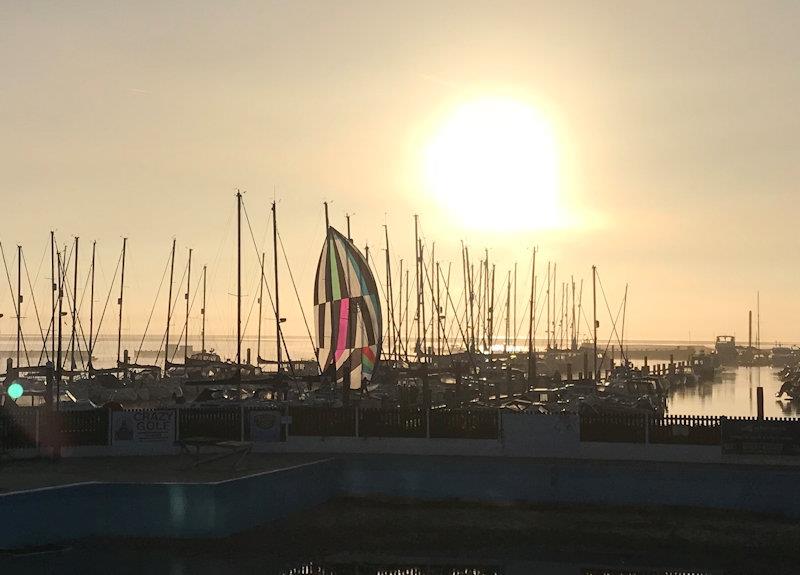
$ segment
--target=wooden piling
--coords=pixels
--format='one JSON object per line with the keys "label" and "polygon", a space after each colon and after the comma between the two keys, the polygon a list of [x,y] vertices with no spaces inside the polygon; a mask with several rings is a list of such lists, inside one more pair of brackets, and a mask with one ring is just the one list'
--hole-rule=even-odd
{"label": "wooden piling", "polygon": [[764,390],[762,386],[757,386],[757,420],[764,420]]}

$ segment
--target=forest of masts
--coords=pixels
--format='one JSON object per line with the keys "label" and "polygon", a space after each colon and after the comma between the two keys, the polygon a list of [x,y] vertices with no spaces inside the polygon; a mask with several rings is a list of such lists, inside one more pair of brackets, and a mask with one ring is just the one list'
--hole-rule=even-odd
{"label": "forest of masts", "polygon": [[[584,280],[560,280],[557,263],[549,261],[537,268],[538,249],[534,246],[523,278],[517,262],[499,274],[487,248],[476,252],[461,241],[459,264],[437,261],[435,241],[428,247],[420,236],[419,216],[414,215],[414,271],[403,258],[393,262],[388,225],[383,226],[385,261],[378,267],[367,245],[364,254],[380,287],[384,308],[382,359],[397,362],[425,362],[429,357],[463,353],[497,356],[527,352],[529,357],[537,352],[538,334],[543,329],[544,351],[577,350],[581,340],[581,321],[597,355],[597,269],[592,266],[592,298],[591,323],[583,306]],[[109,312],[109,302],[116,293],[116,367],[137,364],[165,279],[167,283],[167,309],[156,364],[162,351],[165,370],[174,363],[179,344],[183,343],[185,354],[189,348],[190,317],[198,292],[201,299],[199,335],[201,352],[206,352],[206,290],[208,265],[204,265],[196,285],[192,285],[192,249],[188,249],[188,256],[180,283],[184,288],[185,309],[178,310],[179,290],[175,289],[175,240],[139,345],[132,359],[123,355],[122,342],[127,238],[122,238],[122,245],[107,295],[96,303],[95,292],[96,242],[91,243],[91,261],[80,293],[79,261],[80,239],[75,236],[70,243],[59,246],[54,232],[50,232],[49,250],[51,274],[50,313],[42,314],[35,297],[35,288],[22,247],[18,245],[11,269],[2,242],[0,250],[16,319],[15,366],[42,366],[49,361],[71,376],[83,370],[95,371],[93,352]],[[265,251],[258,247],[241,195],[237,191],[237,269],[238,273],[236,362],[241,364],[241,302],[242,214],[243,210],[260,270],[259,288],[253,302],[258,307],[256,361],[261,363],[263,291],[267,291],[276,333],[276,360],[279,371],[284,357],[291,360],[283,332],[279,303],[279,247],[284,259],[311,345],[316,354],[316,346],[277,225],[277,209],[274,201],[271,208],[274,272],[274,281],[271,289],[264,269]],[[612,312],[600,283],[601,292],[612,321],[612,332],[621,345],[624,337],[627,290],[616,316]],[[22,329],[22,305],[29,294],[38,329],[32,340]],[[175,345],[170,327],[183,310],[183,322]],[[525,290],[523,309],[518,313],[518,291]],[[84,300],[88,297],[88,325],[84,325]],[[350,218],[347,214],[347,236],[351,241]],[[616,330],[621,315],[622,331]],[[11,270],[16,262],[16,279]]]}

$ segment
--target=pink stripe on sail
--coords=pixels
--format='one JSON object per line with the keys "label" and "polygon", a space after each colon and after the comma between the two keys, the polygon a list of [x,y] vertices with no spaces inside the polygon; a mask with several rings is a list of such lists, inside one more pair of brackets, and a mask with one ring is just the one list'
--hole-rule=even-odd
{"label": "pink stripe on sail", "polygon": [[338,340],[336,348],[336,359],[338,359],[346,349],[348,328],[349,310],[349,306],[350,300],[347,298],[340,301],[340,306]]}

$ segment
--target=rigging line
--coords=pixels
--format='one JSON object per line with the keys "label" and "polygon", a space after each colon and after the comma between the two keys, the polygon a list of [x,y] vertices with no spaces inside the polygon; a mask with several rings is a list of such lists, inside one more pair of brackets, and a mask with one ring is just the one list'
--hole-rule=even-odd
{"label": "rigging line", "polygon": [[[394,300],[394,293],[390,293],[394,301],[391,317],[389,323],[394,327],[393,332],[394,346],[396,349],[390,351],[391,354],[396,353],[398,349],[402,350],[403,346],[402,339],[401,327],[398,322],[402,315],[402,309],[397,314],[397,306],[402,299],[402,292],[398,297],[398,299]],[[401,259],[396,258],[396,263],[394,267],[396,269],[402,259]],[[391,259],[390,261],[390,267],[392,266]]]}
{"label": "rigging line", "polygon": [[[176,293],[170,308],[170,316],[167,318],[168,326],[171,326],[171,321],[177,310],[177,303],[181,295],[181,290],[179,286],[179,289],[175,289]],[[182,275],[177,285],[182,287],[184,278],[186,277],[188,266],[188,259],[187,263],[183,269]],[[173,351],[172,358],[168,359],[169,363],[173,361],[177,353],[180,342],[180,338],[177,338],[175,346],[175,350]],[[164,343],[166,338],[167,329],[165,329],[162,339],[162,343]],[[159,346],[159,352],[156,357],[156,364],[158,363],[158,359],[160,356],[161,343]],[[165,348],[165,358],[168,358],[168,352],[170,351]]]}
{"label": "rigging line", "polygon": [[587,329],[587,333],[588,333],[590,337],[593,332],[593,331],[588,321],[588,318],[586,314],[586,310],[582,308],[581,313],[581,315],[583,319]]}
{"label": "rigging line", "polygon": [[145,327],[139,347],[136,352],[134,359],[134,363],[138,363],[139,356],[141,352],[155,309],[158,302],[158,298],[162,289],[169,266],[170,256],[168,256],[165,265],[155,298],[147,321]]}
{"label": "rigging line", "polygon": [[[200,275],[195,286],[195,289],[192,295],[189,306],[189,311],[190,317],[194,306],[200,286],[202,282],[202,275]],[[185,334],[185,323],[181,327],[181,331],[177,339],[178,343],[182,340]],[[185,345],[189,346],[188,345],[188,337]],[[188,268],[188,261],[187,266]]]}
{"label": "rigging line", "polygon": [[[265,285],[273,314],[278,322],[280,321],[271,293],[268,282],[267,283],[264,268],[261,271],[261,281],[263,281]],[[258,248],[245,204],[242,198],[242,207],[245,215],[245,219],[251,236],[257,257],[258,257],[260,253]],[[280,329],[281,338],[281,342],[286,353],[287,358],[289,358],[289,352],[282,329]],[[272,215],[270,214],[268,225],[272,220]]]}
{"label": "rigging line", "polygon": [[403,283],[403,277],[401,274],[398,284],[398,293],[399,293],[397,301],[399,306],[398,317],[396,324],[397,330],[397,338],[398,346],[397,353],[401,355],[404,354],[406,347],[403,337],[402,329],[404,324],[405,319],[403,302],[404,302],[403,296],[404,292],[402,291]]}
{"label": "rigging line", "polygon": [[108,292],[98,324],[93,340],[93,348],[88,350],[90,357],[94,350],[94,345],[96,345],[100,331],[110,299],[114,285],[121,262],[122,255],[120,251],[120,255],[118,259]]}
{"label": "rigging line", "polygon": [[[48,251],[49,246],[49,242],[45,246],[42,252],[42,256],[39,263],[33,282],[33,286],[38,285],[38,282],[44,261]],[[31,287],[31,291],[33,294],[33,287]],[[29,278],[29,285],[31,283]],[[46,351],[46,344],[44,348]],[[37,314],[37,320],[38,318],[38,312]],[[41,358],[39,362],[41,364]],[[40,329],[41,332],[41,326]]]}
{"label": "rigging line", "polygon": [[280,232],[278,232],[278,238],[287,268],[289,272],[290,279],[299,305],[307,333],[318,364],[319,366],[319,350],[316,348],[306,315],[304,311],[296,284],[293,275],[282,239]]}
{"label": "rigging line", "polygon": [[[610,347],[613,336],[613,330],[612,332],[612,336],[610,336],[608,341],[603,352],[601,361],[600,365],[598,369],[602,370],[606,360],[608,353],[608,348]],[[623,304],[621,302],[616,318],[612,318],[612,329],[615,330],[615,327],[623,308]]]}
{"label": "rigging line", "polygon": [[[459,330],[463,340],[467,342],[467,336],[462,328],[461,323],[458,318],[458,312],[454,304],[451,296],[448,289],[446,296],[446,303],[449,302],[453,311],[454,320],[458,326]],[[467,350],[467,355],[472,368],[473,372],[476,370],[476,366],[474,360],[472,352],[468,345]]]}
{"label": "rigging line", "polygon": [[[40,334],[42,338],[43,345],[43,349],[46,355],[47,345],[47,340],[42,327],[35,296],[34,285],[31,280],[27,263],[27,258],[23,251],[22,260],[31,295],[34,310]],[[49,362],[49,355],[48,360]]]}
{"label": "rigging line", "polygon": [[[242,207],[253,244],[256,255],[260,261],[260,255],[264,250],[259,250],[249,218],[248,212],[244,202],[244,198],[242,198]],[[265,273],[262,269],[261,277],[266,289],[272,311],[274,316],[277,315],[276,309],[266,277]],[[267,224],[271,223],[271,213]]]}
{"label": "rigging line", "polygon": [[[53,299],[50,320],[46,336],[50,338],[52,331],[56,330],[55,329],[55,323],[56,311],[58,307],[58,299],[57,297]],[[53,277],[51,280],[51,289],[56,285],[59,278]],[[57,250],[57,243],[53,235],[52,241]],[[39,362],[40,364],[43,355],[40,353]],[[53,270],[61,276],[61,272],[58,270]],[[52,360],[55,362],[55,356]]]}
{"label": "rigging line", "polygon": [[[525,298],[525,307],[521,316],[521,320],[519,324],[515,329],[514,340],[516,342],[518,338],[519,332],[529,319],[527,312],[529,311],[531,304],[530,298]],[[535,302],[541,301],[541,293],[543,288],[543,284],[539,284],[539,291],[535,294],[536,296]],[[538,329],[538,324],[542,314],[536,314],[537,321],[534,327]],[[528,269],[529,271],[529,277],[533,269],[533,264],[532,262]],[[533,346],[535,349],[535,342],[533,342]],[[534,309],[534,313],[538,310]],[[525,338],[527,342],[527,334]]]}
{"label": "rigging line", "polygon": [[546,313],[544,313],[546,304],[546,298],[541,298],[541,295],[544,288],[544,281],[540,285],[540,290],[537,295],[537,302],[541,302],[536,312],[536,321],[534,325],[534,330],[538,331],[540,324],[540,322],[544,320],[546,324],[546,318],[545,320]]}
{"label": "rigging line", "polygon": [[[436,298],[436,311],[438,323],[440,327],[440,337],[444,336],[445,343],[449,356],[453,353],[448,336],[446,332],[446,321],[444,324],[443,322],[441,309],[439,307],[439,298]],[[441,282],[445,284],[445,293],[449,293],[449,282],[445,280],[441,266],[437,266],[438,272],[437,279],[441,278]],[[432,300],[434,296],[433,287],[431,284]],[[446,318],[446,313],[444,315]],[[449,276],[449,269],[448,274]]]}
{"label": "rigging line", "polygon": [[[65,244],[63,248],[61,282],[60,280],[61,291],[65,293],[65,295],[58,296],[62,301],[66,299],[68,307],[68,314],[71,307],[71,301],[68,294],[69,294],[67,278],[68,278],[69,264],[72,260],[72,256],[75,246],[75,242],[70,242],[69,244]],[[62,364],[59,368],[63,370],[63,367],[66,362],[70,349],[67,349],[64,355]]]}
{"label": "rigging line", "polygon": [[[21,307],[18,296],[15,296],[10,276],[10,273],[7,264],[2,242],[0,242],[0,254],[2,254],[2,258],[14,307],[15,313],[21,322]],[[30,366],[30,361],[24,336],[24,332],[20,331],[20,337],[28,366]],[[18,368],[21,366],[15,366]]]}
{"label": "rigging line", "polygon": [[[423,261],[424,276],[423,281],[427,278],[431,294],[432,299],[434,299],[435,293],[434,294],[433,284],[431,280],[430,271],[427,265],[426,266]],[[437,321],[443,332],[445,327],[442,325],[441,314],[437,308]],[[452,354],[452,350],[448,339],[445,333],[445,343],[448,350],[448,354]],[[439,269],[439,276],[443,279],[441,267]]]}
{"label": "rigging line", "polygon": [[[521,315],[521,320],[517,326],[515,326],[514,337],[515,343],[518,338],[519,333],[525,324],[528,318],[526,313],[530,307],[530,301],[527,296],[525,299],[526,306]],[[533,261],[531,259],[528,268],[528,277],[530,278],[532,274]]]}
{"label": "rigging line", "polygon": [[[619,320],[619,316],[622,312],[622,308],[625,302],[621,302],[617,314],[616,318],[612,317],[611,313],[611,309],[609,307],[609,317],[612,322],[612,331],[605,348],[603,351],[603,356],[600,362],[599,370],[600,368],[602,370],[608,355],[608,349],[611,345],[611,341],[616,330],[617,323]],[[601,292],[602,290],[602,284],[601,286]]]}
{"label": "rigging line", "polygon": [[[34,278],[33,285],[38,284],[39,275],[40,275],[44,260],[47,254],[49,242],[42,251],[42,255]],[[47,353],[47,348],[46,339],[50,334],[49,327],[47,333],[43,337],[43,347],[38,360],[37,364],[41,365],[42,361],[43,355],[47,355],[47,359],[49,362],[49,356]],[[41,321],[37,310],[37,318],[39,325],[40,332],[42,332]],[[29,287],[31,284],[30,277],[26,269],[26,273],[28,276]],[[31,293],[35,292],[33,286],[31,286]],[[35,304],[35,298],[34,300],[34,306]]]}
{"label": "rigging line", "polygon": [[[86,345],[85,331],[84,331],[82,322],[79,316],[76,316],[76,329],[75,348],[78,354],[81,365],[84,369],[86,366],[83,356],[82,349],[80,346],[80,341],[82,337],[84,341],[84,345]],[[67,360],[70,359],[70,353],[72,349],[71,344],[67,349],[63,359],[63,365],[66,365]],[[67,297],[67,314],[71,313],[72,305]],[[65,281],[64,285],[66,289],[67,285]]]}
{"label": "rigging line", "polygon": [[77,323],[79,327],[81,327],[79,334],[76,334],[76,345],[80,360],[83,366],[83,354],[80,345],[80,339],[83,339],[84,346],[88,351],[88,347],[86,339],[86,335],[83,331],[79,316],[84,304],[84,299],[88,290],[87,289],[91,275],[91,265],[90,268],[87,272],[85,282],[81,292],[81,297],[78,303],[76,313],[78,315],[78,319]]}
{"label": "rigging line", "polygon": [[[81,337],[84,341],[84,346],[86,343],[85,334],[82,327],[80,316],[76,314],[74,346],[72,342],[67,348],[63,360],[63,365],[66,365],[67,359],[71,359],[71,353],[74,348],[77,352],[82,366],[86,366],[85,365],[80,344]],[[66,275],[62,280],[63,289],[68,295],[70,292],[70,284]],[[65,298],[67,305],[67,314],[70,316],[73,308],[72,299],[68,297]],[[70,372],[71,370],[71,363],[70,365]]]}
{"label": "rigging line", "polygon": [[[513,335],[512,344],[514,346],[516,346],[516,342],[518,339],[519,331],[524,323],[524,319],[516,329]],[[527,319],[527,313],[530,307],[530,301],[526,301],[524,307],[522,311],[522,315]],[[526,338],[527,340],[527,333]]]}
{"label": "rigging line", "polygon": [[40,276],[44,261],[48,251],[49,247],[49,241],[43,249],[42,256],[39,263],[36,273],[34,277],[34,285],[37,285]]}
{"label": "rigging line", "polygon": [[[433,283],[431,279],[431,272],[428,266],[423,261],[423,269],[424,273],[423,282],[423,289],[425,280],[427,279],[432,301],[431,306],[432,307],[431,314],[431,340],[435,335],[435,330],[433,329],[434,321],[433,315],[435,304],[435,295]],[[436,314],[437,318],[436,323],[443,328],[441,321],[441,315],[437,309]],[[449,343],[445,337],[445,342],[448,348],[448,353],[451,353]]]}
{"label": "rigging line", "polygon": [[[68,254],[67,249],[65,245],[63,252],[57,249],[56,252],[60,258],[57,270],[58,275],[57,288],[59,290],[59,294],[56,299],[56,306],[60,305],[59,302],[63,302],[63,293],[65,290],[65,282],[67,274],[67,269],[65,263],[65,259],[61,256]],[[62,363],[56,366],[58,369],[63,370],[63,365],[66,361],[67,355],[65,352]],[[56,311],[57,307],[53,312],[53,320],[55,320]],[[54,357],[53,359],[54,365],[57,359],[58,358]],[[59,322],[61,321],[61,317],[59,315]],[[53,330],[55,330],[55,325],[53,325]],[[61,339],[59,333],[59,340]],[[60,346],[60,340],[59,342],[59,348]]]}
{"label": "rigging line", "polygon": [[[609,318],[611,318],[612,314],[606,295],[603,288],[602,282],[598,273],[598,280],[606,307],[609,314]],[[616,334],[618,343],[620,344],[622,348],[622,344],[619,333],[616,329],[616,320],[612,325],[612,336]],[[617,321],[619,318],[619,310],[617,316]]]}
{"label": "rigging line", "polygon": [[[455,324],[454,320],[450,318],[448,330],[446,331],[447,337],[452,337],[453,331]],[[464,298],[464,290],[462,289],[460,296],[456,303],[456,308],[460,307],[462,302]],[[446,292],[450,290],[446,290]],[[445,310],[446,312],[446,305]],[[466,309],[465,312],[466,314]]]}
{"label": "rigging line", "polygon": [[[503,339],[499,331],[500,330],[504,330],[504,318],[500,317],[501,321],[497,321],[497,326],[494,325],[496,319],[498,319],[495,310],[499,307],[500,310],[504,310],[507,298],[507,297],[502,300],[498,300],[496,305],[492,309],[493,328],[492,339],[493,341]],[[508,283],[505,279],[504,279],[499,291],[502,297],[507,290],[505,289]]]}
{"label": "rigging line", "polygon": [[[377,268],[377,264],[375,264],[374,259],[370,253],[369,255],[368,267],[374,278]],[[382,294],[383,294],[384,300],[388,302],[388,297],[382,283],[379,281],[374,282],[377,284]],[[387,334],[388,332],[389,326],[388,324],[391,322],[387,322]],[[381,334],[382,338],[384,334]]]}
{"label": "rigging line", "polygon": [[295,371],[290,354],[288,348],[283,330],[281,330],[280,335],[283,346],[286,356],[286,360],[289,367],[289,371],[291,372],[291,376],[294,377],[295,375]]}
{"label": "rigging line", "polygon": [[[266,273],[263,268],[261,271],[261,280],[267,289],[267,296],[269,299],[269,303],[272,310],[272,314],[279,322],[278,312],[275,308],[275,302],[272,298],[272,293],[269,288],[269,284],[266,278]],[[256,252],[256,257],[259,257],[259,253],[264,252],[259,252],[255,234],[253,234],[253,227],[250,223],[250,217],[247,213],[247,208],[244,204],[244,199],[242,199],[242,208],[244,211],[244,218],[247,223],[247,227],[250,231],[250,236],[253,241],[253,247]],[[279,329],[281,336],[281,343],[288,359],[289,355],[289,349],[286,345],[286,340],[283,335],[283,329]]]}
{"label": "rigging line", "polygon": [[[245,333],[249,324],[250,319],[253,313],[255,306],[257,303],[258,298],[254,297],[251,301],[247,316],[245,319],[242,329],[242,332]],[[256,289],[254,289],[254,293],[258,291],[256,285]],[[243,334],[242,339],[243,337],[243,341],[245,337]],[[258,358],[257,359],[258,362]]]}

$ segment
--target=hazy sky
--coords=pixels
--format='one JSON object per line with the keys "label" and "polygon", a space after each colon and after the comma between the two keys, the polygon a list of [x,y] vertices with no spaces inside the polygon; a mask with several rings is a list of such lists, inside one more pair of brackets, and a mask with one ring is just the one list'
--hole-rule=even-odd
{"label": "hazy sky", "polygon": [[[0,236],[15,280],[14,247],[23,243],[32,277],[45,257],[36,288],[47,303],[47,233],[55,228],[62,244],[79,234],[87,258],[91,240],[98,241],[98,306],[103,302],[124,234],[130,238],[127,332],[142,332],[174,237],[178,239],[177,283],[190,246],[195,250],[194,280],[202,263],[209,264],[209,331],[233,333],[234,188],[242,188],[259,245],[265,238],[269,204],[275,191],[283,236],[304,305],[311,308],[313,274],[323,233],[322,200],[330,200],[332,223],[344,229],[344,213],[353,213],[353,235],[359,246],[369,242],[383,275],[382,224],[388,222],[396,261],[413,253],[413,213],[420,213],[424,236],[453,267],[454,299],[461,292],[459,241],[465,239],[476,252],[486,246],[497,265],[498,292],[508,266],[520,261],[519,314],[524,306],[531,245],[540,245],[540,263],[557,260],[559,272],[589,279],[595,263],[615,308],[628,282],[630,289],[627,332],[632,338],[705,339],[729,331],[746,340],[748,311],[761,290],[762,340],[798,340],[797,184],[799,180],[800,6],[794,2],[361,2],[3,2],[0,6],[0,171],[4,218]],[[503,232],[468,229],[430,196],[423,178],[423,150],[453,111],[463,104],[486,98],[508,98],[533,108],[550,122],[557,141],[560,203],[569,223],[561,228]],[[305,333],[289,282],[282,289],[289,333]],[[246,231],[246,311],[256,288],[256,252]],[[0,290],[0,334],[15,330],[9,289]],[[162,326],[165,303],[159,303],[152,322]],[[30,297],[22,313],[33,323]],[[89,261],[81,258],[82,282]]]}

